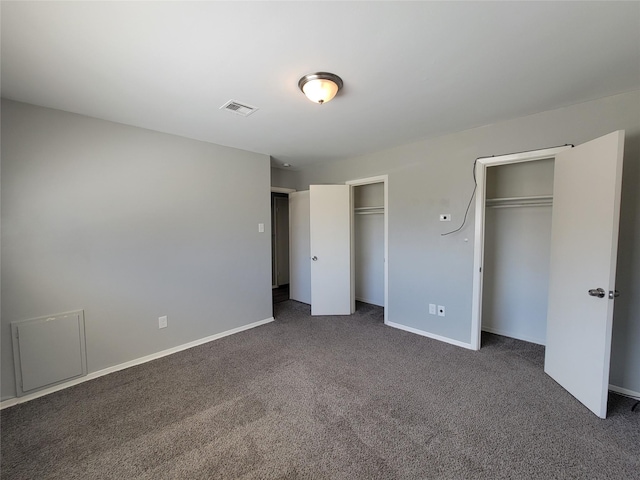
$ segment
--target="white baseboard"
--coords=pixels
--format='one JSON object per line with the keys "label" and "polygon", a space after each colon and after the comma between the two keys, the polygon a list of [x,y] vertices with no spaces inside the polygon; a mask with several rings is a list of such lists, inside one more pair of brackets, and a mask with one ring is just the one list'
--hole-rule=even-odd
{"label": "white baseboard", "polygon": [[638,392],[624,388],[609,384],[609,390],[616,393],[639,400],[640,400],[640,392]]}
{"label": "white baseboard", "polygon": [[45,389],[20,397],[11,398],[0,402],[0,410],[41,397],[72,386],[106,375],[154,360],[228,336],[272,322],[275,318],[271,317],[266,319],[255,322],[223,332],[209,336],[175,347],[168,349],[130,361],[126,362],[94,372],[92,372],[83,377],[79,378]]}
{"label": "white baseboard", "polygon": [[385,322],[385,325],[412,333],[416,334],[440,341],[464,348],[469,349],[473,351],[472,344],[459,341],[446,337],[424,331],[403,325],[391,322]]}
{"label": "white baseboard", "polygon": [[515,334],[503,330],[490,327],[484,327],[483,325],[482,330],[491,333],[532,343],[544,346],[546,345],[546,340],[541,340],[537,338],[531,337],[525,335]]}

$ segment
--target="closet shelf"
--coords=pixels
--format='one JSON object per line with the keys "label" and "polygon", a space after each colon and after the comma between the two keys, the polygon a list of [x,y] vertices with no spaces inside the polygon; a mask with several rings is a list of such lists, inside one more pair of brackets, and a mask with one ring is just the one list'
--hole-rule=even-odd
{"label": "closet shelf", "polygon": [[553,195],[544,195],[542,196],[531,196],[511,197],[491,198],[487,198],[485,204],[486,208],[505,208],[520,207],[543,206],[552,206],[553,202]]}
{"label": "closet shelf", "polygon": [[358,207],[354,208],[354,213],[357,214],[383,214],[384,212],[384,206],[372,206],[368,207]]}

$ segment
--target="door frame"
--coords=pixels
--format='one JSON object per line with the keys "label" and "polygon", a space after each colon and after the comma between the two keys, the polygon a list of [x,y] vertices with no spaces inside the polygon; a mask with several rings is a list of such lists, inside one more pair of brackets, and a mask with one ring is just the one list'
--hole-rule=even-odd
{"label": "door frame", "polygon": [[388,174],[348,181],[344,183],[350,186],[351,205],[350,212],[351,234],[351,244],[350,248],[351,252],[351,293],[352,311],[355,311],[355,247],[354,240],[355,218],[353,206],[354,204],[354,187],[371,184],[383,183],[384,233],[384,323],[388,325],[388,300],[389,296],[388,281],[388,270],[389,266],[388,255],[388,229],[389,220],[388,197]]}
{"label": "door frame", "polygon": [[483,273],[482,269],[484,258],[485,213],[486,189],[486,172],[488,167],[547,159],[555,159],[556,154],[571,148],[571,145],[564,146],[519,153],[490,157],[482,157],[477,159],[475,163],[476,194],[475,211],[475,227],[473,273],[472,304],[471,333],[470,345],[473,350],[479,350],[481,345]]}

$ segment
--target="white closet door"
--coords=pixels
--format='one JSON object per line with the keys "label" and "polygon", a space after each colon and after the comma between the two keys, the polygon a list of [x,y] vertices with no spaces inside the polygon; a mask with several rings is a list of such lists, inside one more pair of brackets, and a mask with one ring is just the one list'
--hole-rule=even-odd
{"label": "white closet door", "polygon": [[[556,155],[554,174],[554,194],[545,370],[549,375],[598,416],[606,418],[614,299],[609,297],[615,290],[615,285],[624,131],[618,131]],[[601,288],[602,296],[591,296],[598,293]]]}
{"label": "white closet door", "polygon": [[289,267],[290,299],[305,303],[311,304],[311,292],[310,243],[310,214],[309,191],[289,193]]}
{"label": "white closet door", "polygon": [[350,185],[310,185],[311,285],[311,315],[347,315],[352,313],[351,304],[351,236]]}

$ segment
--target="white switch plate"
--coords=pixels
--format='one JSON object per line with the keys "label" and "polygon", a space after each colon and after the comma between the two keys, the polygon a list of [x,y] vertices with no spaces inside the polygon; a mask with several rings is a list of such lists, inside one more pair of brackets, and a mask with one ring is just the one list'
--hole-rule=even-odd
{"label": "white switch plate", "polygon": [[168,325],[168,317],[166,316],[162,316],[158,318],[158,327],[159,329],[166,328]]}
{"label": "white switch plate", "polygon": [[429,314],[434,315],[436,315],[436,305],[434,304],[429,304]]}
{"label": "white switch plate", "polygon": [[440,215],[439,217],[440,221],[445,222],[451,221],[451,214],[445,213]]}
{"label": "white switch plate", "polygon": [[264,233],[264,223],[259,223],[258,226],[258,232],[260,233]]}
{"label": "white switch plate", "polygon": [[437,308],[438,316],[440,316],[444,317],[445,315],[445,307],[441,305],[438,305]]}

